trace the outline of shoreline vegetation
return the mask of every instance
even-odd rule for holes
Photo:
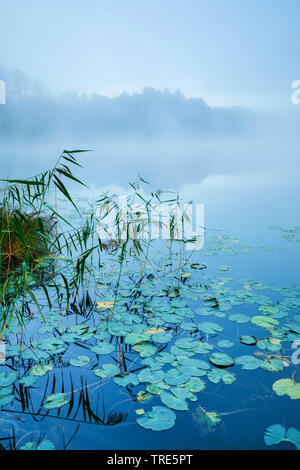
[[[18,179],[2,180],[5,186],[2,190],[2,200],[0,204],[0,300],[1,313],[0,320],[0,339],[14,315],[22,322],[22,310],[28,296],[43,317],[42,306],[46,302],[51,310],[52,302],[48,287],[55,288],[58,302],[61,294],[61,280],[63,284],[66,304],[64,310],[67,311],[71,300],[75,298],[86,278],[99,274],[92,272],[95,267],[101,270],[101,253],[112,253],[116,258],[119,268],[119,284],[122,276],[122,267],[127,254],[139,258],[143,252],[147,257],[150,241],[139,240],[138,234],[148,222],[148,213],[142,214],[134,209],[134,204],[137,200],[143,203],[149,211],[153,203],[157,204],[161,203],[161,191],[152,194],[147,202],[140,193],[140,185],[148,183],[140,177],[133,183],[129,183],[132,191],[129,201],[129,217],[125,226],[121,226],[121,219],[119,210],[113,196],[103,195],[95,202],[96,206],[91,208],[87,216],[81,213],[68,188],[68,182],[86,186],[83,182],[74,175],[74,169],[80,169],[79,156],[90,150],[64,150],[53,168],[33,177],[23,180]],[[96,232],[98,221],[95,213],[98,206],[103,206],[102,217],[105,217],[112,207],[116,209],[114,222],[117,228],[117,238],[101,240]],[[62,196],[78,216],[81,223],[78,227],[73,225],[73,218],[62,216],[57,205],[58,195]],[[174,220],[170,218],[170,245],[175,239]],[[170,198],[168,194],[168,203],[178,203],[178,197]],[[56,194],[53,202],[47,203],[49,194]],[[36,290],[44,293],[42,300],[36,297]],[[66,269],[69,276],[63,275]],[[135,232],[135,237],[130,236]]]

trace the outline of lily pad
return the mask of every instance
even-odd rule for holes
[[[150,429],[153,431],[161,431],[169,429],[173,427],[175,423],[176,415],[171,409],[160,406],[154,406],[151,411],[145,412],[141,417],[137,419],[138,424],[146,429]]]
[[[95,346],[91,347],[91,350],[97,354],[101,354],[103,355],[113,353],[111,352],[115,351],[115,347],[114,344],[106,342],[98,342]]]
[[[64,393],[56,393],[58,394],[53,394],[47,397],[46,399],[46,403],[44,404],[44,408],[49,410],[63,406],[68,403],[69,403],[69,400],[66,399],[66,394]]]
[[[82,367],[86,365],[90,362],[90,358],[89,357],[84,355],[79,355],[81,356],[77,356],[77,358],[73,358],[70,360],[70,364],[77,367]]]
[[[213,353],[210,357],[209,359],[211,363],[212,364],[216,367],[223,368],[225,368],[233,366],[235,362],[235,359],[232,357],[224,353]]]
[[[138,344],[136,344],[133,348],[133,349],[139,352],[141,357],[150,357],[154,355],[156,353],[157,349],[157,348],[153,343],[149,342],[142,342]]]
[[[266,445],[270,445],[269,446],[278,444],[283,441],[290,442],[295,445],[297,449],[300,449],[300,433],[297,429],[293,428],[289,428],[287,431],[282,425],[278,424],[274,424],[265,430],[264,438]]]
[[[3,372],[1,373],[0,374],[0,387],[6,387],[11,385],[17,380],[18,376],[16,373],[11,373]]]
[[[249,336],[245,335],[240,337],[240,341],[242,344],[249,345],[255,345],[257,342],[257,338],[253,336]]]
[[[170,408],[177,410],[182,411],[188,410],[188,405],[185,399],[176,397],[174,394],[168,391],[164,391],[160,394],[160,398],[163,403]]]
[[[275,326],[279,325],[279,324],[278,320],[275,319],[270,317],[257,315],[252,317],[251,322],[257,325],[258,326],[265,328],[269,330],[272,330]]]

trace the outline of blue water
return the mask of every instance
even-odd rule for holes
[[[115,384],[112,379],[101,381],[92,371],[96,367],[95,356],[89,365],[81,368],[70,366],[69,359],[81,354],[91,355],[85,343],[74,344],[62,355],[54,355],[54,369],[39,379],[36,385],[29,389],[21,399],[19,387],[15,385],[15,399],[12,404],[2,407],[0,414],[0,436],[2,445],[8,446],[15,434],[16,449],[28,442],[49,439],[57,449],[253,449],[270,449],[264,442],[264,430],[272,424],[282,424],[285,428],[292,427],[300,429],[300,410],[298,400],[292,400],[287,396],[277,396],[272,389],[272,384],[280,378],[291,378],[293,373],[299,374],[299,365],[291,362],[291,343],[284,343],[285,356],[289,361],[289,367],[285,367],[282,372],[272,373],[262,369],[244,370],[237,366],[227,369],[236,375],[236,381],[229,385],[212,383],[204,377],[206,385],[205,390],[197,394],[197,402],[188,401],[189,411],[176,411],[176,424],[171,429],[159,432],[143,429],[137,422],[136,409],[142,408],[146,411],[157,405],[162,405],[159,396],[155,395],[143,402],[138,402],[136,398],[137,391],[144,388],[139,385],[128,390]],[[299,299],[299,290],[293,290],[298,280],[300,253],[299,244],[286,241],[282,237],[282,232],[269,230],[272,251],[266,251],[254,246],[251,252],[231,256],[221,252],[215,256],[208,256],[201,251],[193,257],[193,262],[206,262],[207,269],[196,273],[200,282],[202,273],[219,283],[224,277],[231,289],[242,289],[241,279],[251,279],[271,288],[288,286]],[[223,332],[209,340],[212,344],[224,338],[234,341],[234,347],[223,351],[234,357],[259,351],[256,347],[239,344],[240,335],[253,335],[259,338],[268,337],[268,333],[250,322],[239,325],[224,318],[197,316],[194,321],[213,321],[224,326]],[[47,414],[43,408],[43,397],[63,390],[71,400],[71,379],[74,391],[72,412],[68,415],[68,404]],[[195,418],[195,412],[200,406],[207,411],[217,411],[221,419],[220,424],[210,429],[204,425],[200,425]],[[20,378],[31,365],[16,358],[7,360],[7,365],[0,366],[0,372],[6,370],[19,372]],[[97,326],[100,322],[99,313],[95,311],[88,320],[73,314],[66,320],[67,324],[86,322]],[[131,372],[140,367],[140,360],[136,352],[128,349],[125,355],[128,368]],[[242,313],[251,316],[258,314],[256,305],[243,304],[234,307],[227,313]],[[36,332],[40,319],[30,321],[25,332],[27,342],[39,336]],[[268,296],[274,305],[282,297],[272,289],[266,287],[256,293]],[[93,417],[84,406],[80,397],[86,385],[88,390],[89,402]],[[108,421],[108,415],[113,412],[124,413],[119,423],[112,425]],[[277,449],[293,449],[293,444],[285,442],[276,445]],[[190,299],[189,304],[194,311],[202,302]],[[179,329],[174,333],[177,338],[189,333]],[[218,266],[230,266],[231,271],[219,272]],[[290,317],[300,312],[299,308],[291,311]],[[15,342],[15,335],[10,335],[11,343]],[[112,362],[106,356],[104,362]],[[118,341],[112,337],[112,342]]]

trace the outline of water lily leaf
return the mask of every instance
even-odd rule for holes
[[[176,387],[173,387],[171,391],[175,396],[176,397],[185,400],[185,399],[189,399],[192,401],[197,401],[197,397],[187,388],[180,386]]]
[[[58,408],[70,402],[66,398],[66,394],[64,393],[56,393],[58,394],[53,394],[47,397],[46,399],[46,403],[44,404],[44,408],[50,410],[56,408]]]
[[[275,326],[279,325],[279,323],[276,319],[269,317],[265,316],[261,316],[257,315],[252,317],[251,322],[257,325],[258,326],[265,328],[269,330],[272,330]]]
[[[180,338],[182,339],[178,339],[175,343],[175,345],[179,348],[191,350],[193,350],[197,349],[199,342],[190,338]]]
[[[300,399],[300,384],[294,384],[294,385],[287,393],[290,397],[292,399]]]
[[[28,442],[24,445],[19,448],[19,450],[43,450],[55,450],[55,447],[51,441],[47,440],[43,440],[38,446],[38,443],[33,441]]]
[[[262,361],[261,361],[253,356],[248,355],[244,355],[237,358],[236,359],[236,365],[238,365],[242,366],[242,369],[249,370],[254,370],[260,367]]]
[[[51,450],[55,450],[55,447],[53,443],[49,440],[44,440],[38,445],[37,450],[40,451]]]
[[[152,370],[155,371],[159,370],[163,367],[163,363],[161,363],[151,357],[149,357],[141,360],[141,364],[146,365]]]
[[[114,336],[123,336],[127,335],[130,331],[130,328],[126,325],[124,325],[114,321],[115,322],[109,322],[108,327],[108,333]]]
[[[267,349],[273,352],[275,352],[281,350],[281,343],[279,339],[279,343],[274,344],[267,339],[257,340],[257,347],[262,350]]]
[[[142,402],[150,398],[152,396],[146,391],[145,391],[142,390],[138,392],[137,396],[137,400],[140,402]]]
[[[223,331],[223,327],[215,323],[211,322],[203,322],[198,325],[198,329],[203,332],[207,334],[216,334]]]
[[[209,364],[205,361],[200,359],[187,358],[183,357],[184,358],[178,357],[177,360],[182,366],[187,366],[195,368],[202,369],[206,370],[210,368]],[[181,370],[183,370],[182,367]]]
[[[15,373],[11,373],[4,372],[0,373],[0,387],[6,387],[13,384],[17,379],[18,377],[19,376]]]
[[[160,406],[154,406],[151,411],[145,412],[144,415],[137,419],[138,424],[146,429],[150,429],[153,431],[161,431],[169,429],[175,425],[176,416],[174,412],[168,408]]]
[[[193,331],[197,330],[197,327],[195,323],[189,322],[183,322],[182,324],[181,322],[180,328],[186,331]]]
[[[126,344],[133,345],[146,341],[148,341],[150,337],[150,334],[145,334],[147,333],[142,334],[133,332],[126,335],[124,340]]]
[[[13,389],[12,384],[11,386],[5,387],[1,387],[0,390],[0,398],[4,397],[5,396],[13,394]]]
[[[276,314],[280,312],[280,309],[281,308],[268,305],[263,305],[259,307],[258,306],[258,310],[263,312],[263,313],[272,315]]]
[[[172,387],[162,381],[160,382],[155,384],[151,384],[147,385],[147,391],[152,394],[159,394],[164,390],[168,390]]]
[[[113,302],[115,301],[100,301],[102,302],[98,301],[100,302],[96,302],[97,308],[100,309],[111,309],[113,308],[115,303]]]
[[[162,381],[164,377],[164,373],[162,370],[154,371],[149,368],[146,368],[139,372],[138,377],[139,382],[144,383],[142,382],[147,382],[153,384],[157,383]]]
[[[280,424],[276,424],[269,427],[265,430],[264,438],[266,445],[272,445],[277,444],[284,440],[285,440],[286,431],[284,427]]]
[[[195,422],[202,427],[203,427],[204,432],[209,432],[214,431],[217,425],[220,424],[221,420],[220,416],[214,411],[210,412],[205,412],[207,411],[201,408],[199,406],[193,413],[192,415]]]
[[[2,407],[7,405],[13,401],[14,399],[14,395],[12,394],[8,395],[6,395],[2,397],[0,395],[0,408],[2,408]]]
[[[134,386],[138,385],[139,381],[137,375],[133,373],[125,373],[114,378],[114,382],[118,385],[125,387],[129,386],[130,385]]]
[[[286,431],[284,427],[280,424],[276,424],[269,427],[265,430],[264,438],[266,445],[273,445],[278,444],[283,441],[290,442],[295,445],[297,449],[300,449],[300,431],[294,428],[290,428]]]
[[[137,415],[143,415],[145,413],[144,409],[136,409],[135,411]]]
[[[195,377],[201,377],[206,375],[207,371],[206,369],[202,369],[195,367],[187,365],[182,365],[184,366],[178,365],[176,365],[178,371],[179,371],[182,373],[186,374],[190,377],[194,376]]]
[[[164,391],[160,394],[160,398],[163,403],[170,408],[177,410],[182,410],[180,411],[188,410],[188,405],[185,399],[179,398],[169,391]]]
[[[210,361],[215,367],[224,368],[233,366],[235,362],[235,359],[232,357],[224,353],[213,353],[210,357],[209,359]]]
[[[204,390],[205,388],[205,384],[203,380],[197,377],[191,377],[187,382],[179,386],[182,387],[183,387],[190,391],[194,393],[198,393]]]
[[[288,393],[290,389],[294,386],[294,381],[291,379],[280,379],[273,383],[272,389],[277,395],[282,396]]]
[[[298,450],[300,450],[300,431],[292,427],[288,429],[286,433],[286,440],[290,442],[295,445]]]
[[[153,343],[149,342],[142,342],[138,344],[136,344],[133,348],[133,349],[139,352],[141,357],[148,357],[152,356],[156,353],[157,349],[157,348]]]
[[[233,268],[231,268],[227,266],[221,266],[217,269],[220,271],[225,271],[223,272],[231,270]]]
[[[225,340],[221,340],[217,342],[217,346],[221,348],[231,348],[234,344],[234,343],[228,340],[224,339]]]
[[[244,314],[230,314],[228,318],[230,321],[235,322],[241,324],[242,324],[246,323],[250,321],[250,317]]]
[[[242,344],[249,345],[255,345],[257,342],[257,338],[253,336],[249,336],[245,335],[246,336],[242,336],[240,337],[240,341]]]
[[[283,365],[282,361],[276,358],[271,358],[260,362],[260,366],[261,368],[270,372],[279,372],[283,370]]]
[[[214,383],[218,383],[222,380],[225,384],[230,384],[234,382],[236,380],[235,375],[223,369],[211,369],[207,374],[207,376],[210,381]]]
[[[95,352],[97,354],[101,354],[103,355],[113,353],[111,352],[115,351],[115,347],[114,344],[106,342],[98,342],[95,346],[91,347],[91,351]]]
[[[206,354],[214,348],[214,346],[206,342],[200,341],[198,344],[196,351],[199,354]]]
[[[186,373],[175,368],[173,368],[169,370],[165,373],[164,381],[169,385],[179,385],[184,383],[188,381],[191,377],[189,373]]]
[[[154,342],[161,343],[167,343],[172,340],[172,334],[170,333],[163,332],[159,332],[152,335],[152,339]]]
[[[53,364],[51,363],[49,364],[38,364],[32,367],[29,373],[30,375],[35,376],[42,376],[46,374],[47,372],[52,370],[53,368]]]
[[[30,387],[34,385],[37,382],[38,378],[37,376],[33,376],[27,375],[29,376],[25,376],[19,380],[19,383],[26,387]]]
[[[73,358],[70,360],[70,364],[77,367],[81,367],[86,365],[90,362],[90,358],[84,355],[79,355],[81,356],[77,356],[77,358]]]
[[[95,369],[94,372],[96,376],[103,378],[110,378],[120,374],[120,372],[118,367],[114,364],[103,364],[101,369]]]

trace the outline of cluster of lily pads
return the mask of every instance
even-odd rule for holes
[[[30,319],[20,326],[14,319],[6,329],[11,342],[6,348],[7,360],[31,361],[33,364],[25,376],[20,377],[14,372],[0,372],[0,409],[14,402],[13,385],[16,380],[25,387],[34,387],[39,379],[53,370],[55,357],[65,357],[73,344],[84,345],[84,353],[69,359],[69,367],[90,368],[100,381],[113,380],[116,386],[131,389],[137,388],[137,401],[145,403],[145,408],[136,408],[137,422],[143,428],[154,431],[168,430],[175,425],[176,412],[187,411],[190,406],[189,401],[197,402],[199,393],[206,389],[208,383],[230,385],[236,381],[236,373],[240,368],[248,371],[260,368],[267,372],[278,373],[291,366],[287,353],[293,341],[300,341],[300,314],[295,312],[300,306],[300,286],[277,288],[259,283],[250,279],[240,279],[238,289],[231,286],[232,279],[224,275],[211,276],[206,273],[206,263],[187,262],[179,271],[166,270],[162,260],[158,269],[152,271],[148,266],[140,282],[139,266],[131,265],[124,268],[120,287],[116,294],[117,275],[110,277],[110,286],[105,288],[102,295],[96,295],[105,284],[100,278],[95,282],[95,313],[92,321],[62,314],[60,310],[47,312],[43,319],[38,315],[33,321],[39,323],[35,339],[13,342],[14,336],[30,327]],[[249,247],[242,247],[233,240],[215,236],[214,245],[206,247],[206,255],[212,255],[221,250],[229,254],[247,251]],[[273,390],[279,395],[287,394],[293,399],[300,399],[299,386],[291,379],[282,379],[274,383]],[[54,393],[46,397],[43,407],[48,411],[65,406],[69,401],[66,393]],[[214,411],[198,410],[198,418],[213,428],[220,423],[220,416]],[[138,357],[133,371],[131,366],[125,369],[123,362],[119,360],[121,353],[126,356],[133,354]],[[229,325],[239,332],[238,342],[234,339],[237,335],[224,336],[224,330]],[[220,266],[219,271],[223,274],[231,270],[228,266]],[[150,408],[147,404],[151,397],[158,403]],[[282,439],[291,440],[289,429]],[[35,443],[30,442],[25,446],[38,448]],[[245,310],[245,306],[251,306],[251,315]],[[266,295],[265,290],[272,291],[272,296]],[[231,348],[242,353],[230,353]],[[268,432],[266,442],[272,441]]]

